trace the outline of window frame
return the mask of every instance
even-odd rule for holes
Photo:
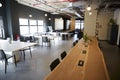
[[[28,28],[28,34],[22,34],[22,31],[20,29],[20,35],[25,35],[38,33],[41,31],[37,31],[39,30],[38,27],[41,26],[42,26],[43,30],[42,28],[42,33],[44,30],[44,21],[39,19],[40,20],[34,19],[23,18],[19,18],[19,28],[22,26],[27,26]],[[28,25],[21,25],[20,23],[20,19],[27,19],[28,21]],[[32,32],[31,29],[32,28],[34,27],[38,30],[34,31],[36,32]],[[35,26],[33,23],[32,25],[30,21],[34,20],[33,21],[35,20],[36,22]],[[39,21],[43,21],[43,24],[39,25],[38,22]]]

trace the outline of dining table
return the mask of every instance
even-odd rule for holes
[[[105,62],[103,54],[98,45],[98,41],[96,37],[91,37],[89,38],[92,40],[88,41],[88,45],[86,47],[84,40],[82,39],[80,39],[76,45],[70,49],[70,51],[68,52],[66,57],[62,60],[61,59],[61,63],[56,66],[56,68],[45,76],[44,80],[110,80],[107,68]]]

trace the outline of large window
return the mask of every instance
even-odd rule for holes
[[[44,31],[43,28],[44,30],[43,25],[43,20],[36,20],[30,19],[20,18],[19,21],[20,26],[19,24],[20,28],[20,34],[23,35],[34,34],[39,32],[43,32]]]
[[[75,29],[79,29],[83,30],[84,28],[84,21],[82,20],[83,21],[79,20],[76,20],[75,23]]]
[[[19,18],[21,19],[19,19],[20,28],[20,32],[21,36],[23,34],[29,34],[29,30],[28,19]]]
[[[67,20],[66,25],[66,26],[67,31],[70,27],[70,20]]]
[[[38,33],[37,32],[37,20],[29,20],[30,28],[30,34]]]
[[[43,20],[38,20],[38,32],[44,32],[43,24]]]

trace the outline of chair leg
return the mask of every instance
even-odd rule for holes
[[[25,51],[23,49],[23,57],[25,61]]]
[[[32,57],[31,46],[30,48],[29,46],[30,51],[30,55],[32,59]]]
[[[7,65],[8,63],[5,59],[5,75],[7,71]]]
[[[17,67],[16,56],[14,54],[14,62],[16,67]]]
[[[21,59],[22,57],[22,50],[19,50],[19,55]]]

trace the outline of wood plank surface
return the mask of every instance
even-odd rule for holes
[[[106,67],[104,60],[104,58],[98,46],[98,43],[96,38],[92,38],[92,40],[87,48],[86,46],[85,48],[84,43],[82,39],[77,43],[77,45],[72,48],[68,53],[68,54],[58,66],[51,72],[45,77],[45,80],[109,80],[109,77]],[[79,60],[80,60],[84,61],[84,65],[82,66],[78,66]],[[87,51],[85,55],[83,52],[83,50],[86,50]]]

